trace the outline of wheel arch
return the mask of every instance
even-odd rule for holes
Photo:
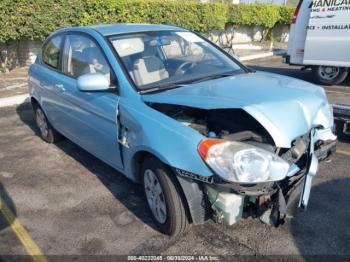
[[[39,102],[38,101],[35,97],[31,96],[33,97],[30,98],[31,104],[33,108],[34,109],[40,106]]]
[[[203,189],[202,182],[193,180],[193,179],[182,177],[176,174],[173,167],[167,164],[154,154],[148,151],[143,150],[135,153],[132,159],[132,165],[134,176],[137,182],[141,182],[141,172],[143,163],[147,157],[155,158],[163,164],[173,176],[172,177],[176,187],[179,191],[179,194],[184,204],[188,217],[192,223],[197,224],[204,224],[208,220],[209,216],[209,209],[207,203],[205,194]]]

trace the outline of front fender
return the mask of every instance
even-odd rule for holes
[[[140,101],[132,101],[122,97],[119,104],[118,117],[120,125],[120,136],[120,140],[125,139],[127,143],[122,150],[124,165],[125,175],[133,180],[137,180],[137,175],[133,171],[133,158],[136,153],[141,151],[145,151],[150,153],[159,159],[164,163],[172,167],[181,169],[202,176],[211,176],[212,173],[201,158],[197,150],[198,145],[204,137],[200,133],[153,109]]]

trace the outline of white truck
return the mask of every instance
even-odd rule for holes
[[[319,83],[326,85],[332,85],[339,84],[345,80],[348,75],[350,66],[350,0],[300,0],[293,17],[287,51],[286,62],[293,65],[301,65],[307,68],[312,68],[314,76]]]

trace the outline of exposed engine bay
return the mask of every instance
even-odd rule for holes
[[[284,180],[258,183],[234,183],[226,180],[214,173],[211,179],[204,181],[199,175],[191,174],[183,170],[176,169],[176,173],[182,176],[201,181],[206,195],[205,199],[211,207],[212,217],[217,222],[221,222],[225,221],[229,224],[235,223],[238,218],[254,217],[259,219],[264,223],[276,226],[282,224],[286,216],[287,208],[287,203],[291,194],[304,180],[309,169],[311,144],[311,133],[309,132],[293,141],[290,148],[282,148],[276,147],[271,136],[261,124],[245,111],[241,109],[216,109],[208,110],[176,105],[153,103],[148,105],[185,125],[197,131],[206,138],[221,139],[227,141],[237,141],[257,147],[273,153],[289,164],[290,168],[287,175]],[[335,141],[328,143],[324,141],[316,141],[313,147],[319,160],[327,158],[335,149]]]
[[[279,148],[275,146],[272,138],[263,126],[251,116],[242,109],[223,109],[207,110],[176,105],[164,104],[157,104],[155,103],[150,106],[200,133],[204,136],[210,138],[217,138],[232,141],[237,141],[247,143],[275,153],[291,164],[297,164],[302,168],[305,164],[305,158],[302,162],[302,157],[308,149],[308,144],[310,143],[309,134],[307,134],[294,141],[291,148]]]
[[[274,151],[275,149],[272,138],[262,126],[258,122],[242,109],[225,109],[207,110],[176,105],[162,104],[152,104],[151,107],[163,113],[189,127],[193,128],[206,137],[223,139],[231,141],[242,141],[258,145],[263,148],[270,151]]]

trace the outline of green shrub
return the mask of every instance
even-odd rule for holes
[[[7,42],[11,40],[28,39],[36,39],[43,40],[52,32],[61,27],[107,23],[120,23],[124,22],[133,23],[157,23],[177,25],[199,32],[205,33],[214,29],[223,29],[227,24],[240,25],[256,25],[261,26],[267,29],[273,28],[277,23],[289,24],[293,13],[293,9],[289,7],[281,7],[269,5],[256,4],[250,5],[233,5],[217,3],[207,4],[189,1],[155,0],[45,0],[0,0],[0,42]]]
[[[280,18],[279,7],[271,5],[259,4],[251,4],[247,5],[231,5],[229,15],[228,22],[237,25],[254,25],[261,26],[265,28],[272,28],[278,23]]]
[[[121,23],[125,22],[130,23],[152,23],[171,24],[180,26],[201,32],[206,32],[213,29],[223,29],[226,25],[228,6],[223,4],[204,4],[187,1],[166,1],[155,0],[151,1],[143,0],[130,1],[124,0],[119,1],[113,0],[87,0],[86,7],[84,14],[84,18],[82,22],[84,25],[100,23]]]
[[[282,24],[289,25],[291,22],[294,12],[294,7],[288,6],[281,6],[279,10],[280,17],[280,21],[278,21]]]

